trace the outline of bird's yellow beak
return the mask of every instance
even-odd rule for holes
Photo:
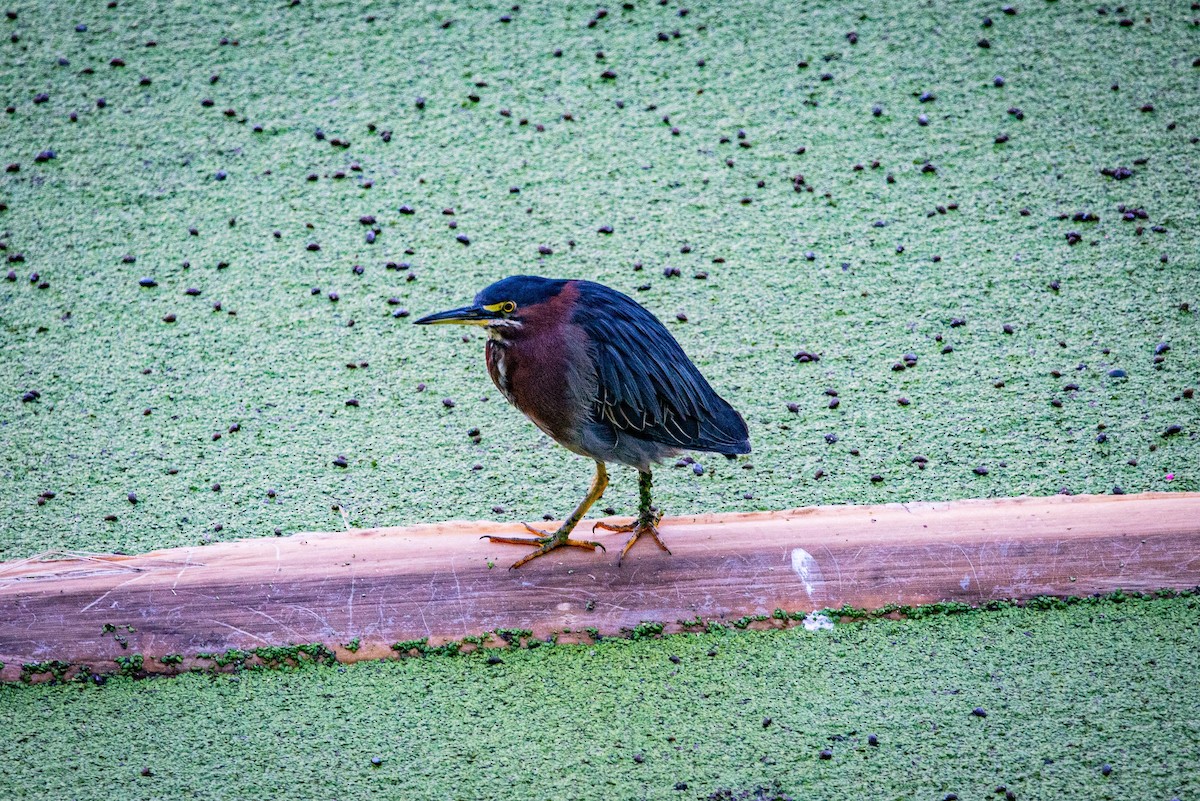
[[[484,326],[500,317],[497,312],[480,306],[474,305],[431,314],[414,321],[414,324],[422,325],[443,324],[458,324]]]

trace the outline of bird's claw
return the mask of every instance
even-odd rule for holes
[[[625,544],[618,559],[618,568],[624,557],[641,536],[646,535],[651,537],[661,550],[670,555],[670,550],[662,541],[657,530],[657,524],[661,517],[661,512],[651,520],[640,521],[636,524],[628,524],[629,528],[614,528],[613,530],[633,531],[633,534]]]
[[[570,539],[566,532],[550,534],[546,532],[535,529],[527,524],[523,524],[531,532],[540,536],[534,538],[520,537],[506,537],[494,535],[485,535],[480,538],[487,538],[492,542],[510,544],[539,546],[535,550],[527,554],[512,565],[509,569],[516,569],[534,559],[560,547],[576,547],[585,548],[593,551],[597,548],[606,552],[604,545],[598,542]]]

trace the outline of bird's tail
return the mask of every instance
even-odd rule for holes
[[[727,455],[747,454],[751,452],[748,428],[743,418],[730,404],[718,397],[719,402],[702,421],[696,448]]]

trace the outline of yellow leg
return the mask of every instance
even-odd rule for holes
[[[569,534],[597,500],[603,495],[608,483],[607,473],[603,462],[597,461],[595,478],[587,495],[565,522],[553,533],[542,531],[525,524],[529,531],[540,536],[534,538],[508,537],[485,535],[491,542],[511,544],[539,546],[536,550],[526,555],[513,564],[510,569],[516,569],[534,559],[560,547],[566,546],[605,550],[604,546],[598,542],[569,539]]]

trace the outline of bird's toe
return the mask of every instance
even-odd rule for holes
[[[602,521],[598,521],[593,526],[593,533],[598,529],[611,532],[622,533],[629,533],[637,529],[637,523],[633,522],[625,524],[613,524]]]
[[[626,543],[621,552],[618,562],[619,567],[623,559],[628,552],[638,540],[641,536],[650,536],[660,549],[664,551],[669,555],[671,554],[670,550],[661,539],[656,527],[657,517],[654,522],[644,521],[633,528],[633,534]]]

